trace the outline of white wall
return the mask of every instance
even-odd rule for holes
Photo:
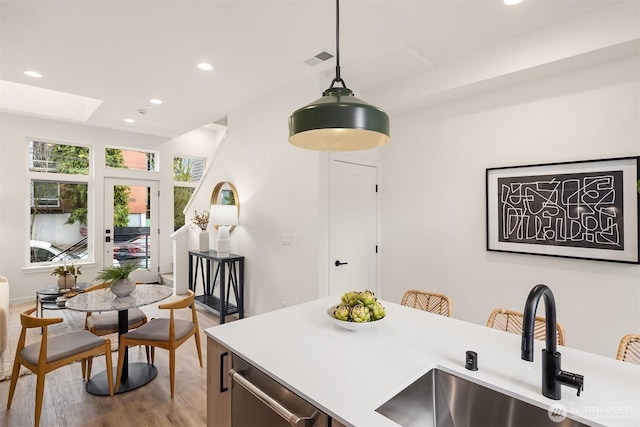
[[[37,289],[52,286],[51,267],[28,267],[28,231],[29,181],[27,177],[28,144],[26,138],[37,138],[62,142],[88,144],[95,149],[96,163],[104,165],[104,150],[106,146],[128,147],[159,151],[161,173],[153,173],[119,170],[114,173],[147,179],[157,179],[160,183],[161,194],[168,196],[160,198],[160,220],[161,226],[160,249],[160,272],[171,272],[172,250],[169,235],[173,232],[172,171],[172,160],[174,155],[205,157],[215,149],[215,133],[202,129],[168,141],[164,138],[92,127],[72,123],[0,113],[0,211],[0,273],[10,278],[12,303],[33,300]],[[104,167],[95,167],[95,184],[90,189],[89,199],[93,201],[94,210],[90,220],[95,222],[95,233],[93,245],[97,247],[95,261],[84,265],[81,280],[92,281],[102,264],[101,244],[103,224]]]
[[[173,201],[173,157],[186,157],[205,158],[208,166],[213,160],[219,137],[216,131],[203,127],[162,143],[156,148],[161,152],[160,167],[161,171],[170,171],[170,176],[161,175],[165,178],[160,182],[160,224],[161,230],[160,244],[161,248],[159,264],[161,273],[173,273],[173,242],[169,236],[174,232],[173,213],[174,208]],[[194,230],[190,230],[190,247],[195,248],[197,244]],[[190,217],[186,214],[185,219],[187,225]]]
[[[638,58],[629,59],[479,95],[460,101],[392,117],[392,140],[382,150],[382,285],[385,298],[398,303],[405,289],[416,288],[445,293],[452,297],[454,317],[485,325],[491,309],[499,307],[522,311],[529,291],[537,283],[547,284],[555,294],[559,320],[566,329],[567,345],[614,358],[619,340],[624,334],[640,332],[640,266],[633,265],[485,251],[485,168],[640,155],[640,99]]]
[[[319,97],[318,84],[313,78],[311,82],[291,85],[286,89],[256,100],[250,105],[228,113],[228,135],[205,181],[206,188],[198,194],[192,205],[194,209],[209,209],[211,192],[218,181],[232,182],[238,191],[240,206],[239,224],[231,234],[232,252],[246,257],[245,294],[245,310],[250,316],[317,298],[318,269],[319,199],[319,153],[293,147],[288,142],[288,117],[294,110]],[[281,234],[291,234],[292,246],[281,246]],[[216,231],[210,225],[211,247],[215,247]]]

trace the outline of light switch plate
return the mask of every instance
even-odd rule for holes
[[[290,246],[292,245],[291,240],[291,234],[282,234],[281,240],[281,244],[285,246]]]

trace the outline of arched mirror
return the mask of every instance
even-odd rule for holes
[[[216,184],[212,193],[211,198],[211,204],[228,205],[236,205],[238,212],[238,216],[240,212],[239,198],[237,191],[235,187],[232,183],[223,181]],[[236,226],[231,226],[229,232],[233,231]],[[218,225],[215,225],[216,230],[218,229]]]

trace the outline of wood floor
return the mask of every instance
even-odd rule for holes
[[[206,336],[203,329],[219,324],[218,317],[202,308],[197,308],[203,355],[203,369],[199,365],[194,337],[177,349],[175,396],[172,400],[170,394],[168,352],[161,349],[156,350],[155,364],[158,369],[158,376],[148,384],[136,390],[111,397],[97,397],[86,392],[79,362],[66,366],[47,374],[45,382],[44,402],[41,417],[41,426],[93,426],[206,426]],[[0,382],[0,426],[20,427],[33,426],[35,405],[35,374],[19,377],[11,408],[7,412],[6,405],[10,380]],[[132,346],[129,350],[129,360],[145,362],[144,348]],[[94,359],[92,375],[105,370],[104,356]],[[117,351],[112,356],[114,369],[117,365]]]

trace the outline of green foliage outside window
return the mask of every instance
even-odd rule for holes
[[[75,146],[61,145],[56,145],[55,148],[59,173],[88,173],[88,161],[84,163],[78,162],[78,159],[88,158],[88,148]],[[87,185],[79,185],[74,187],[75,191],[61,192],[61,195],[71,203],[72,209],[70,216],[65,223],[70,224],[77,222],[83,225],[87,224]],[[128,226],[128,217],[129,187],[118,185],[114,187],[114,226]],[[106,148],[106,164],[113,167],[126,168],[121,149]],[[82,164],[85,164],[86,171],[82,170]]]
[[[89,147],[84,147],[58,144],[54,144],[52,152],[52,159],[56,167],[56,172],[59,173],[83,175],[88,175],[89,171]]]
[[[42,170],[55,173],[79,175],[89,175],[89,148],[85,147],[61,144],[55,144],[36,141],[32,141],[33,163],[31,170]],[[87,203],[87,184],[81,183],[68,183],[60,182],[59,205],[65,212],[69,212],[70,216],[65,223],[70,224],[77,222],[83,225],[87,225],[88,208]],[[114,209],[115,215],[114,226],[128,226],[128,208],[129,188],[125,186],[114,186]],[[113,167],[126,168],[121,149],[106,148],[106,164]],[[47,186],[40,184],[34,187],[34,205],[32,209],[32,225],[36,214],[47,212],[47,208],[37,201],[46,195],[36,193]],[[57,182],[50,183],[57,186]]]
[[[128,207],[130,191],[128,186],[116,185],[114,188],[114,214],[113,223],[114,227],[124,227],[128,226],[129,220],[129,211]],[[107,166],[121,168],[127,168],[124,162],[124,158],[120,149],[106,148],[106,162]]]
[[[173,164],[174,176],[174,181],[190,182],[192,178],[192,165],[190,160],[185,158],[174,158]]]
[[[183,212],[184,209],[194,191],[194,187],[184,187],[174,186],[174,230],[176,230],[185,224],[185,216]]]
[[[174,186],[174,230],[176,230],[185,224],[185,217],[183,211],[190,198],[194,191],[193,187]],[[175,157],[173,163],[174,177],[174,181],[187,182],[191,182],[192,178],[192,162],[188,159]]]

